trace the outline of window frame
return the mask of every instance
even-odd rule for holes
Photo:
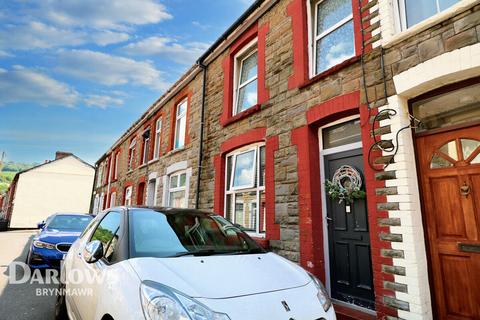
[[[155,160],[160,158],[161,144],[163,125],[163,116],[161,116],[156,120],[155,124],[155,128],[154,145],[154,149],[153,160]],[[160,122],[160,127],[159,125]]]
[[[149,150],[150,138],[150,134],[149,132],[149,136],[146,138],[143,137],[143,134],[150,131],[150,128],[147,128],[147,129],[143,131],[142,138],[142,146],[141,165],[142,165],[146,164],[149,160]]]
[[[115,180],[117,179],[118,175],[118,166],[119,156],[119,152],[115,152],[114,154],[113,169],[113,175],[112,179]]]
[[[230,187],[230,190],[238,190],[249,189],[254,188],[255,184],[255,171],[257,163],[257,155],[259,151],[259,148],[250,148],[240,152],[229,155],[231,157],[233,157],[232,168],[231,176],[230,179],[229,183]],[[253,168],[254,174],[252,177],[250,184],[246,185],[234,186],[234,179],[236,167],[236,164],[238,156],[248,153],[254,151],[256,151],[254,153],[252,166]]]
[[[134,162],[136,147],[137,142],[135,141],[137,140],[136,137],[132,139],[129,145],[129,149],[127,168],[128,173],[134,169]]]
[[[240,50],[233,56],[234,62],[234,71],[233,78],[234,76],[233,89],[233,101],[232,116],[242,113],[258,104],[259,72],[258,73],[259,65],[258,40],[258,36],[257,36],[248,43]],[[257,102],[253,105],[242,111],[238,111],[238,107],[239,91],[244,87],[254,82],[257,81]],[[243,65],[244,61],[257,52],[257,60],[256,67],[257,69],[256,76],[249,79],[242,83],[240,83],[240,78],[242,73]]]
[[[323,39],[352,20],[354,31],[352,35],[352,40],[354,48],[354,54],[343,61],[345,61],[356,56],[356,43],[354,10],[353,3],[350,1],[352,11],[350,15],[349,15],[326,30],[324,30],[321,34],[317,34],[317,30],[318,8],[321,3],[327,1],[332,1],[330,0],[314,0],[316,1],[307,0],[307,16],[309,17],[308,21],[309,57],[309,77],[312,78],[334,67],[335,65],[328,67],[328,68],[317,73],[317,42],[321,39]]]
[[[184,202],[185,208],[189,207],[188,206],[187,191],[187,185],[188,181],[187,176],[187,170],[180,170],[174,172],[169,175],[168,174],[168,179],[167,200],[167,205],[168,207],[172,207],[171,200],[171,193],[175,192],[184,191]],[[185,176],[185,185],[183,186],[178,186],[174,188],[171,187],[172,178],[175,176],[179,177],[178,178],[178,185],[180,181],[180,177],[183,173]]]
[[[223,210],[226,218],[229,214],[227,210],[228,202],[228,196],[232,194],[232,223],[235,223],[236,215],[236,194],[243,193],[256,192],[256,205],[255,220],[256,222],[254,231],[249,230],[245,230],[246,233],[252,236],[260,238],[265,238],[267,233],[267,219],[266,215],[267,211],[265,206],[264,208],[265,212],[262,227],[264,231],[260,233],[260,219],[262,206],[261,203],[261,194],[264,193],[265,203],[266,201],[266,179],[263,179],[263,185],[260,185],[261,165],[260,150],[263,146],[265,154],[265,161],[264,174],[266,169],[266,142],[257,142],[236,149],[226,154],[223,160],[225,163],[225,172],[224,179],[225,183],[224,192],[224,206]],[[255,163],[254,185],[248,188],[232,188],[232,184],[234,175],[234,160],[232,160],[232,169],[230,179],[228,182],[228,174],[229,170],[228,165],[228,159],[231,157],[248,152],[255,149],[254,163]],[[245,203],[243,206],[243,212],[245,212]],[[229,185],[231,189],[227,189]],[[252,202],[248,205],[252,206]],[[252,219],[253,215],[249,218]],[[256,181],[256,187],[254,187]]]
[[[116,191],[113,191],[110,195],[109,204],[109,208],[117,206],[116,205]],[[113,203],[112,205],[112,201],[113,199]]]
[[[127,206],[131,206],[132,204],[133,190],[133,186],[126,186],[124,190],[124,205]],[[127,205],[127,190],[130,190],[130,195],[128,199],[129,203]]]
[[[189,105],[189,101],[188,97],[185,97],[185,98],[179,101],[175,106],[175,114],[174,131],[173,150],[176,150],[184,148],[186,143],[187,127],[187,116]],[[183,138],[182,145],[177,146],[177,140],[179,137],[177,134],[178,124],[179,126],[179,121],[183,121],[184,129],[184,133]],[[182,115],[182,117],[179,117],[179,107],[183,104],[185,104],[185,111]]]
[[[441,11],[439,0],[435,0],[436,6],[436,13],[433,15],[426,18],[415,24],[408,26],[407,22],[407,11],[406,0],[394,0],[393,3],[394,18],[396,33],[400,33],[411,29],[425,21],[445,11],[450,9],[461,1],[457,1],[457,3]]]

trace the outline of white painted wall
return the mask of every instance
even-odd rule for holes
[[[10,228],[29,228],[36,227],[37,223],[45,219],[50,215],[59,212],[89,212],[89,208],[94,176],[94,169],[72,156],[58,160],[21,174],[18,181],[10,224]]]
[[[408,285],[408,293],[395,292],[396,298],[409,303],[410,311],[398,311],[399,317],[403,319],[433,319],[428,276],[427,257],[417,174],[413,139],[411,130],[403,130],[399,136],[398,152],[395,158],[395,163],[389,166],[387,170],[395,170],[397,179],[386,181],[386,186],[398,186],[398,195],[387,196],[387,202],[399,202],[400,208],[396,211],[389,211],[389,218],[400,218],[401,226],[389,228],[392,233],[402,234],[403,242],[392,242],[392,248],[404,251],[405,259],[393,259],[393,265],[402,266],[406,268],[406,276],[395,275],[395,282]],[[480,75],[480,44],[475,44],[443,54],[418,65],[393,77],[397,95],[388,98],[388,104],[380,109],[391,108],[397,111],[397,115],[389,119],[380,122],[380,126],[391,125],[391,133],[381,137],[386,140],[391,139],[395,140],[394,134],[401,128],[409,124],[408,100],[421,94],[446,85]],[[384,151],[384,155],[391,154]]]

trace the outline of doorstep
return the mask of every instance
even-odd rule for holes
[[[336,314],[337,320],[377,320],[376,316],[368,313],[363,312],[359,310],[347,307],[348,306],[341,305],[334,303],[334,307]]]

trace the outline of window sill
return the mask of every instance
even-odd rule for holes
[[[182,147],[175,149],[172,150],[167,153],[167,155],[173,155],[182,151],[186,149],[185,145],[184,147],[183,145]]]
[[[150,160],[148,162],[149,166],[151,164],[153,164],[159,161],[159,158],[154,159]]]
[[[137,166],[137,169],[141,169],[147,166],[147,163],[145,163],[141,164],[138,168]]]
[[[326,77],[338,71],[355,63],[360,60],[361,56],[362,55],[356,55],[322,72],[307,80],[302,84],[299,87],[299,89],[302,89],[313,84]]]
[[[225,127],[233,123],[241,120],[261,110],[261,104],[257,104],[239,113],[224,120],[224,119],[221,120],[221,124]]]

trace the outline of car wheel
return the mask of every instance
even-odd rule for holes
[[[65,284],[60,284],[59,286],[59,290],[56,298],[55,309],[55,320],[68,320],[68,318],[65,299]]]

